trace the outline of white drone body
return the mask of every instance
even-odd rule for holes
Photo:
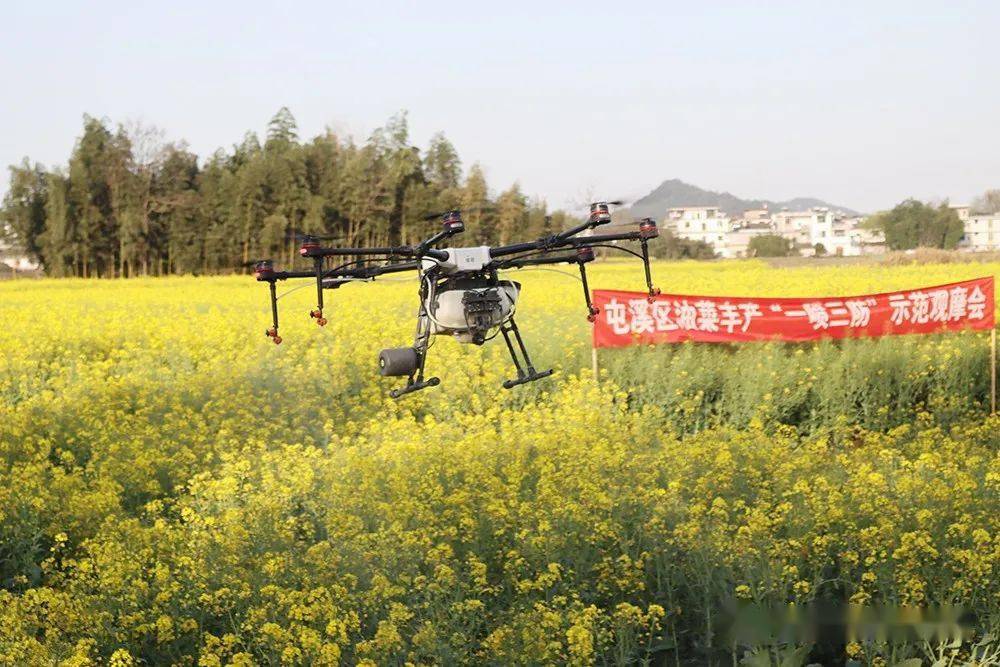
[[[502,325],[514,314],[521,284],[513,281],[500,281],[492,284],[480,276],[492,259],[488,246],[462,248],[444,248],[448,259],[440,260],[423,259],[424,272],[436,268],[444,280],[438,281],[429,281],[421,315],[426,318],[427,334],[432,335],[447,335],[462,343],[482,344],[490,330]]]
[[[451,275],[462,272],[478,272],[483,270],[492,260],[489,246],[478,246],[476,247],[454,247],[441,249],[448,255],[447,259],[441,260],[422,258],[423,271],[427,271],[437,266],[443,275]]]

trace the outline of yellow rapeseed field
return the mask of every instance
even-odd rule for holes
[[[282,346],[262,335],[269,322],[265,287],[245,276],[114,281],[0,281],[0,665],[484,664],[844,664],[998,664],[1000,654],[1000,538],[1000,418],[988,416],[987,337],[984,333],[795,345],[673,346],[602,353],[600,381],[590,375],[589,334],[579,283],[570,275],[526,269],[518,318],[537,367],[558,370],[553,378],[506,392],[499,384],[513,373],[501,344],[478,348],[437,340],[427,367],[443,384],[396,402],[386,395],[399,380],[376,375],[377,350],[411,343],[417,282],[388,280],[327,292],[330,323],[322,330],[307,316],[314,294],[308,287],[282,297]],[[775,269],[758,262],[654,264],[655,283],[667,292],[750,296],[852,294],[918,287],[1000,272],[1000,263]],[[833,641],[808,634],[739,630],[746,609],[783,617],[823,601],[848,615],[896,608],[905,620],[959,606],[967,618],[965,635],[948,637],[902,621],[879,634],[851,625]],[[594,287],[642,289],[640,266],[605,262],[594,268]]]

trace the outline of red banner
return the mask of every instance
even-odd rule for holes
[[[593,303],[600,309],[593,331],[593,347],[618,347],[636,344],[672,343],[690,340],[699,342],[784,341],[804,341],[822,338],[864,337],[992,328],[995,324],[995,297],[993,276],[944,285],[878,294],[846,297],[774,298],[717,297],[661,294],[650,299],[642,292],[599,290],[593,291]]]

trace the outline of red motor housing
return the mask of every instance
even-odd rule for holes
[[[266,281],[273,277],[274,273],[274,269],[273,262],[269,260],[264,260],[257,262],[254,266],[254,276],[259,281]]]
[[[299,249],[300,255],[307,256],[311,251],[319,248],[320,246],[318,239],[311,236],[304,236]]]
[[[643,218],[639,224],[639,232],[641,238],[646,239],[657,238],[659,234],[656,222],[651,218]]]

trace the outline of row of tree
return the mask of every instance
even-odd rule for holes
[[[341,245],[389,245],[414,243],[437,230],[438,222],[424,220],[429,213],[458,207],[467,210],[464,244],[508,243],[513,237],[535,238],[573,223],[563,211],[548,213],[545,201],[527,198],[516,184],[492,198],[481,167],[473,165],[464,176],[457,151],[442,134],[435,135],[424,152],[410,144],[405,113],[393,118],[361,144],[328,131],[308,142],[300,142],[294,117],[283,107],[270,121],[264,143],[252,132],[230,151],[219,150],[203,163],[181,143],[164,143],[160,131],[137,124],[113,126],[107,121],[85,115],[83,130],[65,167],[48,169],[27,160],[10,168],[10,186],[0,208],[0,231],[39,261],[50,276],[106,277],[231,271],[254,258],[270,257],[290,265],[297,258],[295,232],[333,235]]]
[[[575,223],[562,210],[549,214],[545,201],[527,198],[516,184],[492,198],[482,169],[475,163],[464,176],[458,152],[441,133],[433,137],[425,151],[410,144],[405,113],[392,118],[361,144],[328,131],[306,143],[300,141],[294,116],[284,107],[270,121],[263,144],[252,132],[230,151],[219,150],[203,162],[182,143],[166,143],[160,131],[137,123],[112,127],[108,121],[88,116],[66,166],[49,170],[27,159],[10,169],[10,186],[0,205],[0,240],[15,244],[41,263],[48,275],[95,277],[227,272],[257,258],[270,257],[292,266],[297,259],[295,232],[331,235],[342,245],[389,245],[414,243],[437,230],[437,222],[424,219],[430,212],[464,208],[467,228],[464,245],[505,243],[514,238],[536,238]],[[883,231],[890,249],[926,246],[952,249],[962,237],[963,225],[951,208],[907,200],[891,210],[872,215],[866,224]],[[665,232],[653,249],[656,256],[702,258],[715,256],[707,244],[680,239]],[[787,243],[778,237],[759,241],[754,253],[763,256],[788,253]],[[974,203],[977,211],[1000,212],[1000,191],[989,191]]]

